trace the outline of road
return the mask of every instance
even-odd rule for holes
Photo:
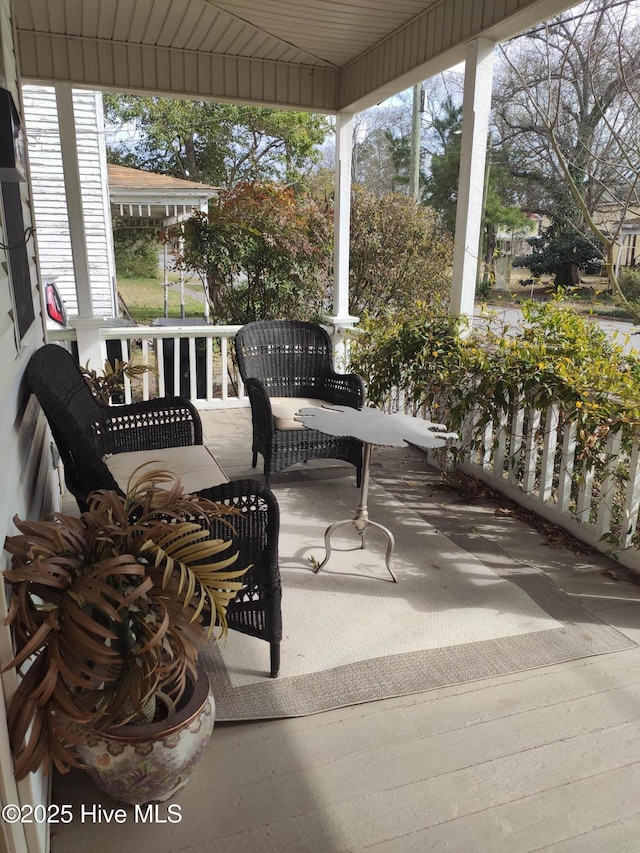
[[[629,321],[616,320],[593,317],[592,319],[618,343],[623,345],[626,354],[635,351],[640,357],[640,327]],[[516,325],[520,322],[522,314],[518,308],[495,306],[488,305],[487,310],[494,311],[498,317],[511,325]],[[480,306],[476,305],[478,313],[473,322],[481,323],[483,319],[480,315]]]

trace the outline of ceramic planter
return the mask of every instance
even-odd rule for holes
[[[144,804],[168,800],[187,783],[193,770],[204,752],[212,732],[215,718],[215,705],[206,672],[198,667],[199,676],[187,701],[171,719],[148,724],[128,725],[89,734],[86,745],[78,747],[80,754],[96,784],[114,800],[130,804]]]

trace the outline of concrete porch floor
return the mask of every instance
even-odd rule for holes
[[[126,853],[232,853],[338,853],[367,850],[382,853],[434,850],[486,853],[639,851],[640,845],[640,648],[299,718],[266,722],[217,725],[206,754],[187,787],[173,801],[181,806],[181,823],[104,825],[80,821],[81,806],[114,805],[79,771],[54,779],[54,801],[73,805],[74,822],[57,828],[52,838],[52,853]],[[372,479],[388,470],[420,487],[433,511],[455,514],[479,537],[486,537],[515,559],[543,568],[566,593],[631,638],[640,643],[640,588],[606,557],[550,546],[544,536],[516,518],[497,516],[493,502],[465,503],[458,494],[441,488],[437,471],[428,468],[419,450],[374,450]],[[262,476],[251,468],[251,426],[249,409],[202,412],[206,439],[230,478]],[[277,496],[278,476],[271,483]],[[315,461],[308,465],[340,464]]]

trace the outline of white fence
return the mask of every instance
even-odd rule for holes
[[[186,396],[200,409],[246,406],[248,402],[234,359],[230,357],[231,343],[240,326],[176,326],[159,327],[103,328],[99,332],[102,340],[112,342],[108,349],[110,356],[119,344],[119,352],[114,355],[122,361],[131,361],[139,365],[147,365],[152,369],[141,377],[136,388],[139,397],[145,400],[155,397],[178,395]],[[131,402],[133,395],[132,382],[125,376],[125,402]]]

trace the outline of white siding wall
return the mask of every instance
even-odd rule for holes
[[[15,514],[32,519],[58,508],[60,500],[59,485],[51,460],[50,436],[44,417],[27,390],[24,376],[27,363],[32,352],[43,343],[43,332],[38,295],[34,240],[30,239],[27,245],[36,318],[19,343],[14,326],[10,272],[5,251],[0,248],[0,379],[0,470],[2,474],[2,488],[0,492],[0,542],[4,541],[6,535],[16,532],[12,519]],[[48,780],[39,773],[15,784],[8,747],[5,705],[15,689],[16,677],[14,672],[7,672],[0,678],[0,801],[4,803],[35,804],[47,800]],[[20,110],[20,98],[10,16],[10,0],[0,0],[0,85],[11,92]],[[7,848],[12,851],[38,853],[47,847],[47,827],[38,824],[24,825],[0,822],[0,833]],[[13,656],[9,629],[4,624],[7,608],[4,584],[0,583],[0,669]],[[20,183],[25,228],[32,224],[29,183]],[[6,233],[3,214],[0,218],[0,242],[6,244]],[[8,556],[3,550],[0,554],[0,570],[8,567]]]
[[[66,203],[55,93],[53,87],[24,85],[23,93],[28,146],[33,188],[34,208],[40,265],[43,276],[56,275],[58,288],[70,315],[78,313]],[[73,96],[90,276],[94,311],[97,316],[112,317],[117,314],[114,299],[114,269],[111,222],[109,212],[102,102],[100,93],[75,90]]]

